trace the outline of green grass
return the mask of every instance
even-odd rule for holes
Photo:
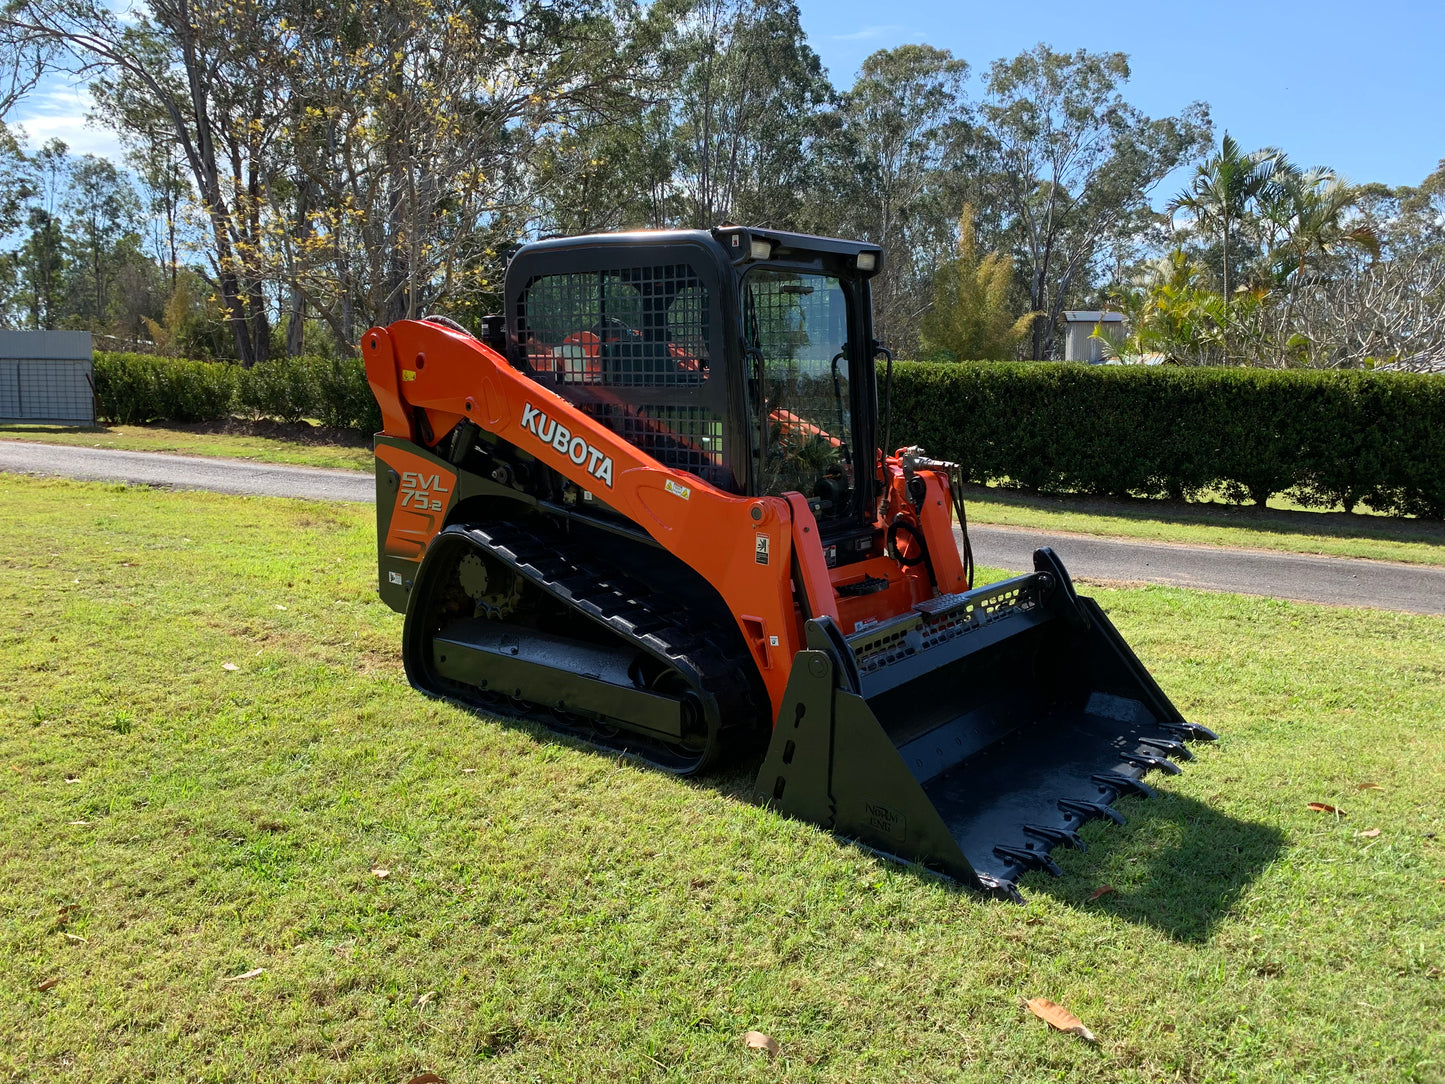
[[[1445,566],[1445,523],[1358,513],[1306,511],[1280,497],[1263,509],[1222,504],[1043,496],[973,486],[965,493],[969,522],[1196,545],[1227,546]]]
[[[343,430],[326,429],[303,422],[290,424],[266,420],[254,422],[230,418],[224,422],[187,425],[165,424],[130,426],[65,427],[61,426],[0,426],[0,439],[6,439],[101,448],[255,460],[259,462],[371,471],[373,463],[370,437]]]
[[[372,512],[368,508],[0,477],[0,651],[0,1079],[402,1081],[429,1069],[452,1081],[1444,1081],[1445,821],[1439,780],[1445,775],[1445,620],[1158,588],[1095,593],[1184,714],[1223,735],[1152,801],[1125,800],[1128,827],[1089,825],[1087,853],[1062,852],[1063,879],[1029,876],[1026,907],[978,900],[743,801],[743,773],[684,783],[417,695],[396,662],[401,620],[375,601]],[[1048,1029],[1021,1006],[1031,996],[1062,1002],[1100,1036],[1097,1048]],[[751,1028],[782,1043],[776,1062],[740,1042]],[[1311,800],[1342,807],[1344,820],[1306,809]]]

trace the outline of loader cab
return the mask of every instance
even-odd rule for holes
[[[585,236],[537,242],[520,248],[507,267],[506,288],[508,346],[514,364],[668,467],[687,471],[728,492],[750,496],[799,491],[809,499],[825,535],[867,522],[875,500],[876,399],[869,281],[882,265],[878,246],[767,230],[724,227],[711,231],[664,231]]]

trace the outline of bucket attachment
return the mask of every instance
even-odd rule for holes
[[[920,604],[908,615],[845,637],[829,617],[807,622],[807,648],[797,655],[756,789],[779,811],[818,824],[897,860],[916,863],[976,888],[1022,901],[1015,882],[1030,869],[1061,873],[1049,852],[1059,843],[1083,849],[1078,828],[1095,816],[1124,821],[1111,805],[1122,793],[1152,794],[1141,778],[1152,768],[1178,773],[1172,758],[1191,759],[1184,740],[1214,740],[1212,731],[1184,720],[1094,601],[1077,595],[1066,571],[1050,548],[1034,552],[1035,573]]]

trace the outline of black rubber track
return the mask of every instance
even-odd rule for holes
[[[605,724],[434,677],[412,661],[429,655],[429,645],[408,644],[408,673],[413,683],[426,691],[468,704],[491,714],[530,719],[557,732],[605,750],[634,757],[675,775],[688,776],[704,772],[733,754],[757,752],[771,725],[770,705],[752,659],[736,626],[721,624],[604,559],[590,547],[538,516],[524,522],[504,521],[455,527],[479,553],[512,569],[534,589],[607,632],[608,637],[631,646],[669,669],[694,693],[702,710],[708,738],[703,749],[682,750],[630,729],[625,718]],[[406,639],[429,634],[414,626],[409,612]]]

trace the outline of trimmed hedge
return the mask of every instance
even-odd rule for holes
[[[1040,491],[1182,499],[1208,492],[1260,502],[1284,492],[1308,506],[1354,508],[1360,501],[1383,513],[1445,518],[1445,378],[1418,374],[1213,368],[1087,366],[1074,363],[898,363],[894,369],[893,434],[961,464],[971,482],[1009,484]],[[309,417],[327,426],[373,433],[382,423],[360,359],[277,358],[247,369],[231,364],[97,351],[94,374],[102,419],[124,424],[215,420],[239,411],[291,421]]]
[[[1285,492],[1308,506],[1352,508],[1362,501],[1378,512],[1445,518],[1445,378],[1420,374],[1213,368],[1089,366],[1072,363],[910,363],[895,366],[892,431],[942,457],[959,462],[971,482],[1011,484],[1038,491],[1183,498],[1214,490],[1233,500],[1262,501]]]
[[[293,422],[310,417],[329,427],[354,429],[371,434],[381,428],[380,413],[366,380],[363,363],[355,358],[286,357],[269,360],[247,369],[233,363],[196,361],[139,354],[99,352],[94,355],[95,386],[102,420],[120,424],[140,424],[161,420],[188,422],[215,420],[240,412]]]

